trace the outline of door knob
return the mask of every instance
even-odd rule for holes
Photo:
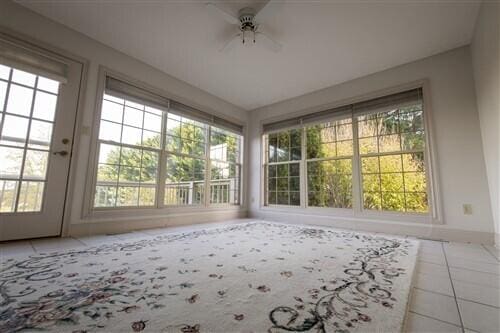
[[[58,151],[52,153],[55,155],[65,156],[68,155],[68,151],[62,150],[63,151]]]

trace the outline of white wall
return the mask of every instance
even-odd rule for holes
[[[146,219],[137,220],[128,218],[126,223],[122,223],[118,220],[98,221],[91,218],[82,219],[82,206],[84,198],[84,186],[87,175],[86,171],[89,158],[90,134],[87,130],[91,129],[95,107],[99,64],[146,83],[175,97],[177,100],[209,112],[223,115],[227,118],[246,124],[248,115],[245,111],[216,97],[173,77],[159,71],[154,68],[85,36],[60,24],[50,20],[10,1],[0,1],[0,27],[9,32],[25,35],[48,46],[57,48],[86,59],[88,63],[87,79],[83,93],[84,98],[83,105],[80,111],[80,129],[84,129],[77,147],[78,156],[73,159],[72,167],[75,173],[74,186],[71,190],[73,197],[68,224],[70,233],[116,232],[144,227],[152,227],[162,225],[173,225],[231,218],[247,215],[245,206],[238,210],[216,211],[212,212],[200,211],[188,215],[182,214],[172,215],[158,219],[150,216]]]
[[[305,95],[252,111],[250,127],[250,167],[252,171],[249,181],[250,216],[293,222],[334,225],[343,227],[411,234],[432,238],[438,238],[489,242],[493,242],[493,226],[484,159],[483,160],[481,137],[474,88],[469,47],[464,47],[377,73]],[[324,211],[319,213],[304,209],[295,209],[291,208],[284,212],[276,213],[267,207],[261,208],[259,201],[259,188],[261,173],[260,163],[261,143],[260,139],[261,123],[269,119],[306,110],[320,110],[323,106],[345,101],[381,90],[399,86],[422,79],[427,79],[430,87],[430,103],[432,107],[434,138],[443,211],[443,225],[429,225],[418,223],[389,222],[385,220],[371,221],[335,216]],[[462,209],[463,203],[470,203],[473,207],[473,215],[464,215]]]
[[[500,154],[500,71],[500,6],[499,2],[491,3],[484,2],[481,7],[477,20],[473,41],[471,46],[477,102],[481,129],[486,168],[496,233],[497,245],[500,244],[500,199],[499,195],[500,183],[500,164],[499,160]]]

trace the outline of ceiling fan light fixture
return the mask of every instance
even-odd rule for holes
[[[233,16],[224,10],[212,3],[207,3],[207,7],[209,8],[234,26],[240,31],[224,44],[224,47],[220,51],[225,52],[229,51],[240,38],[242,44],[245,45],[257,44],[257,36],[258,34],[263,41],[263,46],[275,52],[279,52],[282,48],[281,44],[277,42],[259,29],[259,24],[260,20],[256,17],[261,17],[262,12],[268,7],[271,1],[268,1],[264,7],[260,11],[256,12],[252,7],[245,7],[239,10],[237,18]]]

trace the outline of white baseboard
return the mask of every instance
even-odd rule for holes
[[[220,211],[202,212],[179,214],[162,217],[145,218],[135,219],[118,219],[96,222],[74,224],[70,224],[67,236],[86,236],[102,234],[108,234],[123,233],[146,229],[166,227],[174,227],[205,223],[219,222],[247,217],[247,211],[241,210],[233,210],[229,211]]]
[[[486,232],[455,229],[445,225],[440,225],[409,223],[400,223],[392,221],[386,222],[356,219],[348,219],[335,216],[326,216],[308,215],[292,213],[267,211],[251,211],[249,217],[272,221],[296,224],[303,224],[335,227],[345,229],[401,235],[418,237],[425,239],[464,242],[493,245],[495,242],[495,234],[492,232]],[[500,239],[497,233],[497,244]]]

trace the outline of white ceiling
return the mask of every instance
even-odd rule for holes
[[[236,105],[249,110],[307,93],[470,43],[479,6],[477,1],[408,0],[362,1],[303,1],[272,2],[261,25],[285,46],[278,54],[256,45],[249,47],[239,45],[227,54],[219,52],[224,40],[233,33],[228,24],[206,8],[205,1],[96,1],[68,0],[62,1],[18,0],[21,4],[176,77]],[[222,7],[236,15],[239,8],[247,4],[262,6],[262,1],[216,1]]]

